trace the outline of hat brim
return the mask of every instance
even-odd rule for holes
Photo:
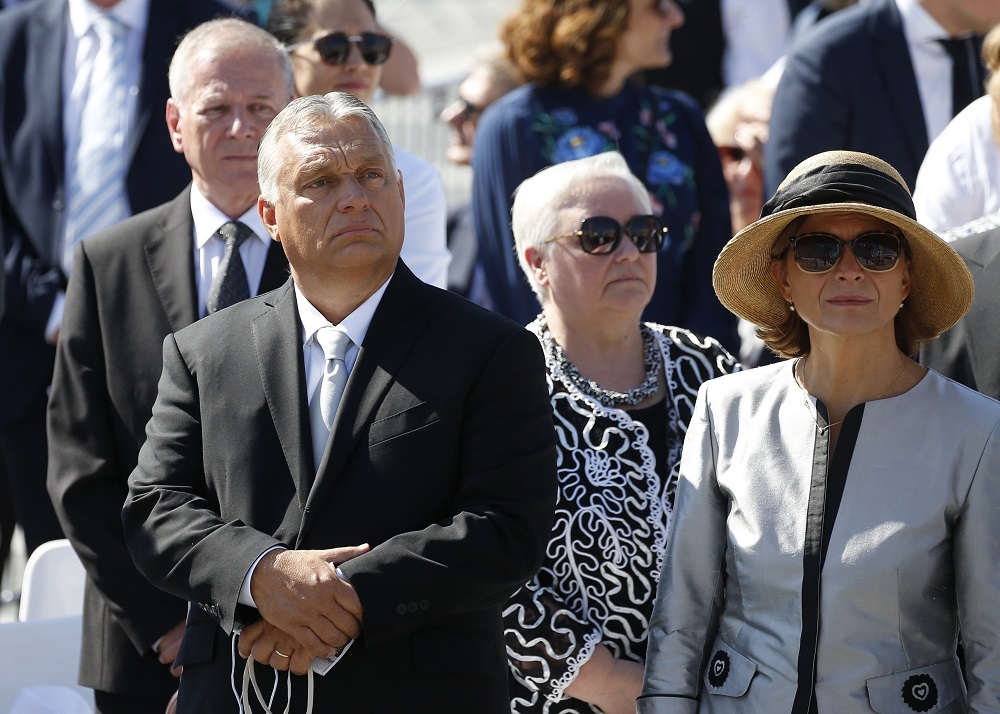
[[[970,309],[974,296],[973,278],[962,258],[940,237],[914,220],[893,210],[858,202],[847,202],[786,209],[761,219],[743,229],[727,243],[716,260],[713,271],[713,285],[720,302],[733,313],[755,325],[773,328],[785,324],[790,310],[771,275],[772,249],[776,240],[790,223],[800,216],[841,213],[859,213],[879,218],[896,226],[908,240],[911,251],[910,265],[911,287],[906,302],[913,314],[919,333],[928,339],[951,328]]]

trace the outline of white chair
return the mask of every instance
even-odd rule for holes
[[[82,697],[92,712],[94,707],[92,691],[77,685],[77,681],[82,631],[82,615],[25,622],[12,622],[0,624],[0,713],[10,712],[15,701],[23,690],[41,686],[56,686],[70,688]]]
[[[45,542],[33,552],[27,561],[23,575],[18,619],[22,622],[64,617],[82,614],[84,586],[86,577],[84,567],[67,539]]]

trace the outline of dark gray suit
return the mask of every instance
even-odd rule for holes
[[[237,604],[243,578],[258,555],[275,544],[308,550],[369,543],[373,550],[341,565],[364,607],[363,635],[328,675],[316,678],[316,711],[455,713],[509,711],[500,607],[537,569],[549,534],[555,498],[555,443],[538,339],[517,325],[420,281],[400,262],[377,308],[348,381],[322,464],[314,469],[304,373],[301,330],[292,285],[213,315],[166,339],[159,393],[123,513],[127,541],[138,566],[155,584],[194,603],[178,663],[183,664],[180,711],[221,713],[237,711],[230,684],[232,628],[258,619],[257,611]],[[241,677],[242,661],[237,657],[235,677]]]
[[[198,320],[190,189],[186,189],[171,202],[131,218],[82,242],[77,249],[68,292],[48,414],[49,438],[48,486],[61,522],[87,570],[80,683],[101,691],[124,695],[169,698],[178,683],[150,650],[151,645],[186,616],[186,603],[155,588],[135,569],[124,540],[119,513],[127,495],[127,478],[135,466],[155,398],[161,369],[163,337]],[[288,278],[287,262],[279,243],[272,243],[260,281],[260,292],[272,291]]]
[[[1000,258],[1000,227],[959,239],[952,245],[963,257],[973,276],[975,283],[975,301],[966,316],[953,328],[922,349],[920,362],[953,379],[995,399],[1000,399]]]

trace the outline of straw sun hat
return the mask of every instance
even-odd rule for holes
[[[974,297],[973,279],[962,258],[943,240],[915,220],[915,211],[910,193],[899,173],[883,160],[867,154],[848,151],[832,151],[814,155],[794,168],[762,210],[761,218],[739,232],[723,249],[715,263],[713,274],[714,289],[723,305],[738,316],[756,325],[773,328],[784,324],[789,316],[789,307],[770,275],[770,261],[786,247],[774,245],[779,236],[796,217],[817,214],[855,212],[880,218],[896,226],[906,238],[910,247],[911,289],[906,301],[923,336],[937,335],[954,325],[970,308]]]

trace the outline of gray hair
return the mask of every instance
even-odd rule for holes
[[[609,179],[621,181],[632,193],[644,212],[653,213],[648,189],[630,170],[622,155],[614,150],[589,157],[564,162],[544,169],[522,182],[516,190],[512,211],[512,227],[518,260],[533,291],[544,305],[548,297],[548,291],[537,282],[525,256],[525,249],[531,246],[547,258],[553,246],[546,240],[554,235],[560,210],[569,206],[580,205],[587,188],[595,182]]]
[[[392,144],[383,125],[369,106],[351,94],[340,92],[332,92],[325,95],[313,95],[295,99],[274,118],[262,137],[258,151],[258,178],[261,194],[265,201],[273,204],[277,197],[277,180],[282,158],[278,150],[279,141],[286,133],[297,134],[300,130],[326,124],[334,124],[353,117],[361,118],[372,130],[381,144],[389,161],[391,171],[395,174],[396,166]]]
[[[288,98],[295,96],[294,77],[291,63],[283,46],[274,36],[253,24],[237,18],[222,18],[209,21],[197,26],[182,39],[175,51],[168,70],[168,79],[171,97],[179,107],[185,103],[192,88],[190,84],[194,66],[206,55],[213,55],[250,49],[271,50],[277,65],[281,68]]]

